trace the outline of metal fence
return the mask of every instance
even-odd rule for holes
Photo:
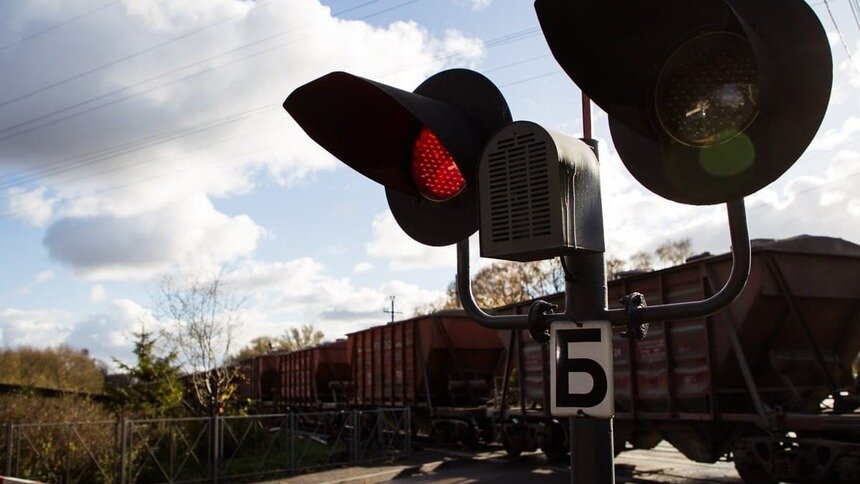
[[[274,477],[299,473],[321,468],[388,460],[408,455],[411,451],[410,412],[408,408],[360,410],[201,418],[148,419],[69,423],[14,423],[0,426],[0,468],[7,476],[61,483],[212,482],[265,476]]]

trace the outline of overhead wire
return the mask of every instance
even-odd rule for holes
[[[96,72],[132,59],[183,39],[187,38],[216,26],[220,25],[258,10],[271,4],[277,0],[271,0],[268,2],[259,2],[246,12],[221,19],[221,20],[188,31],[178,36],[159,43],[108,62],[89,69],[73,76],[57,81],[37,89],[0,102],[0,108],[8,105],[44,92],[48,90],[84,77]]]
[[[4,219],[19,216],[39,209],[47,205],[57,203],[67,203],[84,197],[103,193],[145,182],[160,178],[166,175],[159,175],[154,177],[150,177],[118,185],[114,185],[85,194],[78,195],[73,197],[68,197],[57,200],[50,200],[29,208],[3,214],[0,214],[0,219]],[[107,171],[115,171],[120,169],[153,161],[152,159],[141,161],[136,161],[131,164],[124,165],[123,167],[113,167],[103,172],[86,175],[83,179],[102,174]],[[234,156],[228,159],[235,159],[259,152],[261,150],[255,150],[249,153],[241,154]],[[194,166],[208,166],[218,162],[216,161]],[[509,65],[501,65],[492,69],[494,70],[506,67]],[[274,148],[278,145],[273,145],[266,148],[267,151]],[[204,144],[193,149],[202,149],[206,147]],[[531,78],[522,80],[524,82],[535,79]],[[233,138],[238,138],[245,137],[241,135]],[[0,197],[0,199],[9,198],[8,197]],[[521,61],[509,63],[515,64]],[[255,109],[263,109],[261,107]],[[187,169],[193,169],[193,167]]]
[[[206,163],[192,165],[178,170],[172,169],[156,175],[136,180],[121,184],[110,186],[86,193],[57,200],[49,200],[28,208],[0,214],[0,219],[7,219],[20,216],[58,202],[66,203],[84,198],[90,196],[97,195],[125,188],[139,184],[144,183],[180,173],[191,171],[232,160],[246,157],[255,154],[270,150],[278,146],[276,145],[271,145],[266,147],[224,158],[220,158]]]
[[[492,48],[527,38],[535,29],[531,28],[494,38],[487,42],[488,48]],[[47,168],[47,172],[43,171],[34,173],[30,178],[21,179],[21,175],[27,175],[29,174],[20,172],[14,175],[15,179],[11,182],[0,183],[0,188],[6,188],[28,182],[33,181],[33,177],[38,178],[47,174],[53,174],[55,170],[67,171],[65,167],[58,167],[55,163]],[[458,55],[462,50],[444,54],[436,57],[436,59],[440,59],[449,58]],[[85,166],[92,164],[91,160],[85,160],[73,162]],[[506,66],[500,66],[499,68],[508,67]],[[402,71],[403,67],[397,70]],[[82,114],[82,112],[75,114]],[[516,62],[521,63],[522,61]]]
[[[100,6],[65,20],[39,31],[24,37],[18,40],[2,46],[0,46],[0,51],[8,49],[17,45],[31,40],[35,38],[55,30],[63,26],[81,19],[105,9],[115,4],[120,3],[121,0],[113,0]]]
[[[144,142],[135,142],[119,149],[104,150],[81,159],[76,157],[76,163],[52,165],[41,171],[28,173],[26,177],[19,177],[11,182],[7,181],[0,183],[0,189],[15,188],[38,180],[48,176],[55,176],[89,166],[99,162],[113,159],[167,142],[220,127],[250,118],[268,111],[274,110],[277,106],[265,105],[242,111],[204,124],[178,130],[173,130],[150,137],[144,138]],[[0,199],[6,198],[0,195]],[[51,186],[62,184],[58,183]]]
[[[854,21],[854,22],[860,32],[860,3],[856,0],[848,0],[848,1]]]
[[[830,0],[823,0],[823,4],[826,8],[829,17],[836,31],[838,37],[841,43],[848,58],[849,62],[854,68],[856,70],[860,73],[860,67],[855,63],[853,55],[837,23],[834,15],[830,6]]]
[[[0,134],[10,133],[0,137],[0,142],[9,139],[86,114],[93,111],[178,83],[235,63],[250,59],[305,39],[294,39],[214,66],[210,66],[173,80],[94,106],[11,133],[8,132],[35,122],[40,121],[108,97],[128,91],[151,82],[199,65],[204,64],[234,52],[245,49],[310,26],[306,25],[300,27],[289,29],[253,42],[220,53],[156,76],[115,90],[75,104],[37,117],[17,124],[0,129]],[[360,21],[418,2],[422,0],[407,0],[390,7],[359,17]],[[364,4],[375,3],[380,0],[373,0]]]

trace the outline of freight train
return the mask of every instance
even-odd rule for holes
[[[665,439],[694,462],[713,462],[728,455],[745,482],[860,482],[860,380],[856,374],[860,344],[860,246],[835,238],[803,236],[786,239],[753,241],[751,273],[744,291],[730,307],[711,317],[652,324],[644,340],[629,339],[614,333],[615,450],[650,448]],[[411,407],[413,432],[435,437],[439,442],[475,446],[481,441],[501,443],[511,456],[541,448],[552,460],[568,453],[567,424],[549,414],[549,348],[531,340],[527,331],[496,331],[478,325],[461,310],[453,310],[373,327],[348,335],[347,339],[282,355],[266,355],[243,362],[249,384],[243,386],[244,397],[289,409]],[[617,307],[622,296],[639,291],[652,305],[705,299],[722,286],[731,270],[731,256],[703,254],[675,267],[643,273],[629,273],[608,283],[609,300]],[[496,309],[499,314],[527,313],[532,300]],[[562,293],[542,298],[563,308]]]

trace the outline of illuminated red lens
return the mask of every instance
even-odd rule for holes
[[[413,177],[419,191],[422,195],[431,200],[440,202],[449,200],[461,192],[467,183],[450,153],[431,130],[423,127],[414,146],[412,165]]]

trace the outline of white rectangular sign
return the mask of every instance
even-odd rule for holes
[[[612,327],[610,321],[590,321],[578,323],[562,321],[552,323],[550,331],[551,412],[553,416],[572,416],[581,415],[602,418],[608,418],[614,416],[614,397]]]

